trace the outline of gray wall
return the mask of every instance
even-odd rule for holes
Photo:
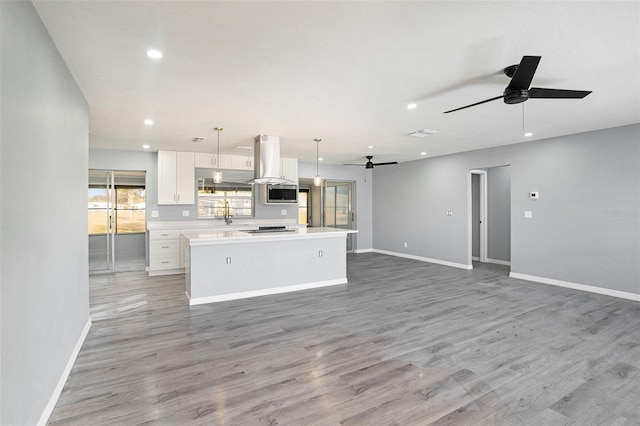
[[[373,176],[370,169],[367,172],[367,177],[365,182],[365,172],[364,167],[344,166],[321,164],[319,167],[319,173],[323,179],[355,182],[355,204],[357,237],[353,240],[356,242],[354,249],[358,251],[372,249],[372,196]],[[313,179],[316,175],[316,164],[299,162],[299,178]]]
[[[87,198],[88,105],[30,2],[0,2],[1,53],[0,62],[1,110],[0,201],[3,210],[0,219],[1,359],[1,405],[0,425],[35,424],[40,418],[60,379],[89,318],[87,239]]]
[[[416,161],[374,170],[375,184],[373,192],[373,246],[378,249],[400,252],[468,265],[467,205],[469,170],[511,164],[511,271],[518,273],[640,294],[640,150],[640,125],[627,126]],[[534,202],[528,198],[529,191],[540,191],[540,199]],[[533,219],[523,219],[524,210],[533,211]],[[446,216],[446,210],[454,210],[454,216]],[[405,240],[409,244],[407,250],[401,247]]]
[[[510,171],[510,166],[489,168],[487,172],[487,258],[497,260],[510,261],[511,241],[511,219],[510,184],[511,180]]]

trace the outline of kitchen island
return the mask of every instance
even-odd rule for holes
[[[185,245],[188,249],[185,254],[186,278],[186,291],[190,305],[217,302],[314,288],[347,283],[346,268],[346,234],[358,232],[354,230],[320,227],[279,230],[275,232],[253,233],[245,231],[183,232],[181,236],[185,241]]]

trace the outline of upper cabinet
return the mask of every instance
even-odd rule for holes
[[[232,157],[234,156],[222,154],[218,156],[217,154],[199,153],[195,153],[195,168],[218,169],[232,169]]]
[[[158,204],[182,204],[186,205],[195,203],[195,156],[193,152],[158,151]]]
[[[238,170],[254,170],[254,159],[253,157],[237,155],[230,155],[231,159],[231,169]]]
[[[298,183],[298,160],[295,158],[289,158],[281,157],[281,177]]]

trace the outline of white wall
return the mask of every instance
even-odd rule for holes
[[[88,106],[83,96],[30,2],[2,2],[0,6],[1,54],[0,61],[0,139],[0,215],[1,371],[0,425],[25,425],[37,423],[47,409],[60,384],[89,323],[87,236],[87,196]]]
[[[511,164],[511,271],[521,274],[631,293],[640,295],[640,137],[640,125],[627,126],[422,160],[374,170],[375,182],[373,194],[373,248],[463,264],[468,264],[468,171]],[[540,191],[540,200],[529,200],[529,191]],[[524,210],[533,211],[533,219],[524,219]],[[446,210],[454,210],[454,216],[446,216]],[[407,250],[402,247],[403,241],[409,242]]]

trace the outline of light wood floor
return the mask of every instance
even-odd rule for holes
[[[348,255],[348,285],[228,302],[188,307],[182,276],[148,278],[143,272],[90,277],[93,325],[50,420],[50,424],[283,425],[489,425],[640,425],[640,303],[508,278],[506,268],[488,264],[469,271],[377,254]]]

